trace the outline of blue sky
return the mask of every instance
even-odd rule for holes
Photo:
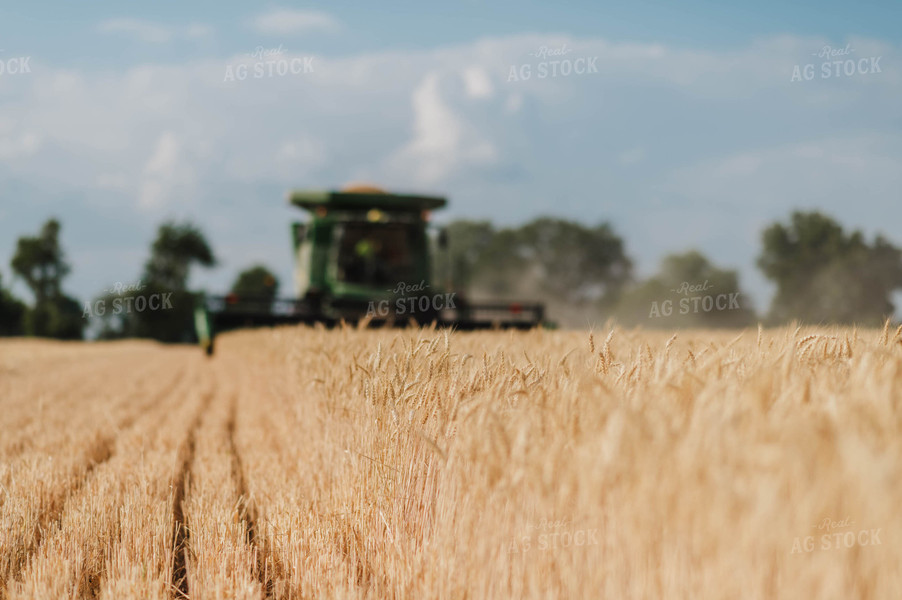
[[[723,47],[744,43],[757,37],[785,34],[824,36],[834,39],[852,35],[893,39],[902,20],[902,3],[887,1],[868,1],[808,0],[789,3],[772,0],[750,3],[726,3],[713,1],[557,2],[516,1],[488,2],[473,0],[443,3],[389,1],[376,3],[340,0],[318,5],[307,3],[256,4],[208,0],[184,1],[71,3],[59,1],[35,0],[29,2],[5,3],[0,9],[0,34],[7,45],[40,50],[49,58],[58,61],[92,58],[113,52],[110,58],[125,60],[139,49],[118,47],[115,40],[104,40],[93,35],[97,23],[114,18],[131,18],[175,28],[188,23],[208,25],[218,33],[214,43],[181,51],[196,55],[259,42],[259,37],[248,24],[261,13],[278,8],[326,12],[348,28],[338,40],[308,30],[294,36],[315,39],[323,52],[350,53],[390,49],[421,49],[488,36],[500,36],[528,32],[563,32],[576,36],[600,36],[616,41],[645,41]]]
[[[295,216],[283,203],[290,187],[329,187],[364,179],[393,188],[447,194],[452,205],[443,218],[485,218],[513,224],[546,213],[593,223],[609,220],[623,237],[643,276],[652,273],[665,254],[697,247],[722,266],[739,268],[742,288],[761,310],[773,290],[754,267],[761,228],[797,208],[822,209],[870,235],[882,231],[900,246],[902,130],[899,24],[902,20],[902,3],[817,2],[734,4],[707,2],[556,3],[519,2],[263,4],[210,2],[72,3],[41,1],[0,5],[0,62],[28,57],[30,73],[0,75],[0,271],[10,283],[9,261],[17,235],[34,232],[51,214],[63,220],[63,241],[74,268],[65,288],[84,300],[116,282],[136,280],[156,226],[165,218],[191,218],[203,227],[222,261],[218,269],[196,275],[194,284],[224,291],[238,270],[260,260],[277,269],[289,293],[291,261],[287,223]],[[256,48],[281,49],[280,59],[311,62],[312,72],[228,81],[228,69],[253,68]],[[598,71],[539,79],[537,51],[564,48],[568,59],[594,59]],[[864,65],[865,70],[824,79],[818,54],[827,45]],[[813,65],[811,79],[791,82],[795,66]],[[531,79],[512,81],[509,72],[529,64]]]

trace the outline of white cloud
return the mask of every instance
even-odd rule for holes
[[[138,193],[138,207],[147,210],[164,208],[180,200],[183,202],[191,200],[194,180],[194,170],[186,156],[183,142],[171,131],[164,131],[157,139],[153,152],[144,166],[142,179]]]
[[[691,198],[699,202],[724,204],[760,214],[771,214],[783,212],[792,206],[817,205],[852,216],[870,204],[873,210],[889,199],[888,191],[902,188],[902,171],[896,167],[902,159],[902,139],[896,136],[878,133],[813,138],[793,143],[775,145],[704,160],[673,171],[666,186],[678,195]],[[891,210],[902,219],[902,207],[894,203],[885,205],[878,210]]]
[[[33,132],[26,132],[16,136],[0,137],[0,159],[9,160],[20,158],[27,158],[36,154],[42,146],[42,136]]]
[[[16,79],[0,102],[0,185],[26,181],[47,190],[48,202],[69,193],[101,196],[124,215],[194,210],[215,236],[227,223],[270,222],[273,207],[285,211],[281,193],[293,186],[332,186],[357,178],[393,188],[449,193],[454,214],[514,223],[546,212],[591,223],[611,218],[639,263],[654,265],[663,253],[682,250],[691,242],[730,265],[753,263],[760,225],[800,206],[819,205],[858,227],[881,227],[899,217],[897,165],[902,161],[900,81],[888,67],[899,50],[882,44],[855,42],[859,54],[882,53],[885,73],[833,81],[789,83],[792,66],[823,46],[823,40],[788,38],[766,40],[725,52],[528,34],[421,51],[370,52],[338,58],[316,56],[314,73],[223,83],[223,70],[234,58],[137,65],[122,71],[43,67],[41,77]],[[597,56],[598,74],[540,79],[507,83],[510,65],[536,61],[528,53],[564,43],[574,51],[568,57]],[[261,236],[260,244],[282,258],[284,240]],[[0,221],[0,240],[17,232]],[[752,232],[744,237],[732,234],[739,228]],[[73,248],[86,241],[72,238]]]
[[[207,25],[195,24],[187,27],[184,31],[184,35],[189,38],[202,38],[211,36],[213,33],[213,28]]]
[[[170,29],[148,21],[130,18],[113,18],[102,22],[98,27],[99,31],[107,33],[121,33],[130,35],[149,43],[165,43],[170,41],[173,35]]]
[[[334,31],[340,27],[339,21],[327,13],[315,10],[305,10],[277,8],[254,17],[253,24],[254,29],[261,33],[271,35],[283,35],[314,31]]]
[[[294,185],[299,181],[312,179],[331,159],[325,144],[314,136],[299,132],[289,139],[278,140],[266,139],[262,136],[258,136],[259,141],[255,143],[251,152],[233,152],[227,166],[230,179],[251,185],[268,182],[285,182],[285,186]]]
[[[470,66],[463,70],[462,75],[467,95],[472,98],[491,98],[494,94],[494,89],[488,74],[484,69],[478,66]]]
[[[457,169],[469,164],[490,164],[496,159],[497,153],[493,145],[481,136],[443,100],[439,85],[439,76],[435,73],[428,73],[412,94],[412,105],[414,113],[413,138],[390,159],[389,163],[393,169],[409,173],[422,185],[432,185],[437,184]]]
[[[71,184],[97,183],[103,173],[128,173],[137,180],[147,176],[148,156],[160,157],[177,142],[160,138],[160,131],[176,132],[180,156],[203,176],[222,181],[237,175],[244,181],[291,181],[289,162],[303,163],[324,177],[345,178],[355,176],[434,185],[488,173],[503,162],[554,188],[562,170],[583,171],[563,186],[597,184],[607,165],[632,164],[649,171],[664,166],[696,169],[679,181],[667,182],[672,193],[683,193],[695,176],[694,195],[705,182],[721,181],[729,187],[730,176],[706,176],[706,169],[739,177],[755,167],[739,134],[750,132],[770,139],[771,145],[788,143],[793,137],[815,153],[830,136],[823,120],[809,119],[810,112],[834,109],[831,122],[854,115],[878,128],[893,120],[900,84],[892,78],[835,82],[825,85],[788,84],[792,63],[823,45],[818,41],[781,38],[728,53],[691,51],[658,44],[615,44],[606,41],[530,35],[491,39],[428,51],[369,53],[338,59],[316,57],[316,72],[298,76],[251,79],[228,87],[221,82],[227,59],[135,66],[122,73],[47,68],[44,77],[24,81],[21,97],[7,96],[2,113],[28,115],[29,130],[41,143],[23,143],[23,132],[9,119],[0,120],[0,148],[5,156],[23,156],[52,148],[61,162],[54,170],[55,180]],[[562,46],[574,49],[570,57],[598,56],[599,74],[507,83],[508,66],[525,61],[541,45]],[[707,128],[734,128],[699,143]],[[678,151],[658,148],[677,139]],[[705,69],[718,74],[716,87]],[[732,163],[712,163],[732,156]]]
[[[167,43],[177,38],[199,38],[211,35],[213,30],[208,25],[195,24],[184,27],[169,26],[142,19],[128,18],[110,18],[98,24],[98,30],[105,33],[117,33],[127,35],[147,43],[162,44]]]
[[[129,182],[129,178],[123,173],[102,173],[96,176],[95,183],[96,187],[103,190],[111,190],[121,192],[126,192],[130,189]]]
[[[326,152],[322,143],[315,139],[303,138],[282,142],[276,154],[276,159],[289,167],[296,173],[308,173],[326,162]]]
[[[619,157],[621,164],[626,165],[633,165],[642,161],[645,157],[645,150],[641,147],[635,147],[621,153]]]
[[[507,100],[505,102],[505,110],[509,113],[515,113],[519,111],[523,104],[523,98],[522,94],[516,93],[508,96]]]
[[[154,176],[166,176],[172,174],[178,163],[180,147],[175,135],[170,131],[162,133],[158,141],[154,152],[145,167],[145,173]]]

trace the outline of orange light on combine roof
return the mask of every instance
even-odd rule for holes
[[[239,299],[238,295],[234,293],[231,293],[226,296],[226,303],[230,305],[236,304],[237,303]]]
[[[429,222],[431,218],[431,212],[428,210],[423,210],[421,213],[421,219],[426,222]]]
[[[341,191],[345,193],[375,194],[386,194],[385,190],[374,185],[366,183],[353,183],[353,182],[344,186]]]
[[[321,218],[326,216],[328,213],[327,208],[321,206],[316,208],[316,215]]]

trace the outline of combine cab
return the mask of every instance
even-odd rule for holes
[[[528,329],[544,323],[544,307],[539,304],[514,303],[472,304],[454,292],[436,288],[432,281],[430,241],[427,231],[430,211],[444,207],[447,201],[442,197],[390,194],[374,187],[359,186],[337,191],[298,191],[289,194],[289,203],[309,213],[308,221],[291,225],[295,258],[296,299],[269,299],[229,296],[204,298],[195,310],[195,326],[201,345],[212,355],[215,334],[229,329],[297,323],[334,325],[342,321],[354,323],[366,318],[371,326],[403,326],[412,322],[421,325],[433,323],[463,329],[511,328]],[[444,245],[444,235],[439,235],[440,245]]]

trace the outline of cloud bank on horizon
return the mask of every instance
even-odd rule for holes
[[[86,298],[113,283],[136,278],[157,224],[166,217],[190,218],[202,226],[222,260],[220,268],[196,279],[199,284],[223,290],[238,270],[258,261],[274,266],[287,283],[291,271],[284,192],[291,187],[332,187],[348,181],[371,181],[389,188],[448,194],[453,202],[444,218],[485,218],[509,225],[548,213],[589,223],[611,221],[645,276],[665,254],[697,247],[723,266],[740,268],[741,284],[764,309],[770,291],[754,265],[761,228],[797,208],[825,210],[849,226],[885,234],[902,245],[891,224],[902,219],[902,156],[899,45],[881,39],[852,36],[842,39],[785,34],[761,38],[726,49],[559,34],[504,34],[430,47],[339,54],[319,51],[307,35],[348,36],[354,33],[341,19],[324,11],[271,8],[241,23],[261,41],[220,54],[128,64],[118,68],[62,65],[30,56],[30,73],[0,74],[0,254],[4,273],[17,236],[35,231],[51,214],[62,218],[64,243],[74,268],[66,288]],[[116,16],[96,23],[97,34],[155,46],[205,42],[222,34],[215,27],[197,22],[179,25]]]

